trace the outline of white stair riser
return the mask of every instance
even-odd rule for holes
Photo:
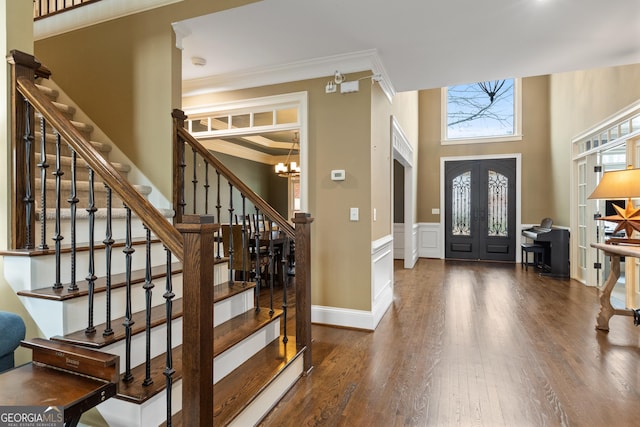
[[[83,329],[88,325],[88,298],[76,298],[62,301],[58,301],[28,297],[20,297],[23,303],[34,319],[46,337],[63,335]],[[125,315],[125,305],[126,291],[125,286],[112,290],[111,318],[116,319]],[[94,325],[106,322],[106,292],[101,292],[94,295]],[[132,311],[137,312],[146,309],[146,297],[142,283],[132,287],[131,297]],[[152,306],[164,305],[166,300],[162,297],[165,291],[164,284],[154,282],[155,286],[152,291]],[[175,275],[172,281],[174,293],[178,299],[182,296],[182,275]]]
[[[151,359],[165,353],[166,347],[167,329],[166,324],[163,324],[151,329]],[[138,333],[132,337],[131,348],[131,366],[134,367],[144,363],[146,355],[146,333]],[[126,345],[124,339],[101,349],[101,351],[120,356],[120,373],[126,372]],[[172,320],[171,326],[172,338],[172,348],[182,344],[182,329],[183,325],[182,318]]]
[[[58,301],[27,297],[21,297],[23,303],[34,319],[46,337],[59,336],[79,330],[87,326],[88,322],[88,298],[78,298],[62,301]],[[253,288],[214,304],[214,325],[218,325],[253,308]],[[112,290],[112,302],[111,315],[112,319],[123,317],[125,313],[126,288],[122,287]],[[106,322],[106,292],[101,292],[94,295],[94,325]],[[146,296],[141,282],[132,287],[132,312],[143,311],[146,307]],[[165,291],[165,282],[164,278],[154,282],[155,287],[151,290],[152,300],[152,306],[164,305],[166,301],[163,295]],[[181,274],[177,274],[172,277],[172,289],[176,299],[182,297],[183,286]]]
[[[166,393],[162,392],[152,397],[141,405],[113,398],[109,399],[96,407],[110,427],[141,427],[158,426],[166,420],[167,407],[166,402]],[[174,414],[182,409],[182,381],[179,380],[173,383],[172,392],[172,413]]]
[[[78,218],[76,222],[76,244],[88,244],[90,237],[89,226],[89,222],[87,218]],[[106,220],[98,217],[106,214],[96,212],[96,217],[94,225],[94,245],[101,245],[106,237]],[[112,231],[111,235],[113,240],[124,240],[126,236],[126,219],[121,217],[119,218],[112,218]],[[136,217],[132,215],[131,226],[131,233],[132,239],[146,238],[146,231],[143,226],[141,221]],[[63,238],[61,245],[68,245],[71,241],[71,222],[69,218],[63,218],[60,222],[60,234]],[[55,249],[55,242],[53,239],[55,235],[55,222],[52,218],[48,218],[46,224],[46,232],[45,243],[51,249]],[[36,247],[40,246],[42,239],[40,222],[37,222],[34,240]],[[80,213],[86,217],[86,210]]]
[[[214,327],[215,327],[234,317],[254,308],[255,307],[254,300],[254,290],[251,288],[230,298],[220,301],[214,305]]]
[[[220,324],[253,308],[252,299],[253,292],[251,288],[246,291],[223,301],[216,303],[214,307],[214,319],[218,318]],[[151,333],[152,341],[151,349],[152,351],[151,358],[163,353],[166,345],[166,324],[153,328]],[[145,342],[146,338],[144,333],[136,334],[132,339],[132,367],[144,362],[145,354]],[[113,344],[102,349],[103,351],[120,356],[121,364],[121,374],[126,369],[124,364],[126,347],[124,341]],[[172,346],[176,346],[182,344],[182,318],[172,320]]]
[[[272,322],[223,353],[217,356],[214,360],[214,384],[227,375],[275,339],[278,339],[280,335],[280,321],[279,319]]]
[[[52,286],[55,281],[56,262],[54,254],[49,256],[29,257],[5,256],[5,276],[16,292],[23,290],[33,290]],[[76,284],[87,284],[85,279],[88,274],[89,260],[89,251],[80,251],[76,252],[75,275]],[[112,249],[111,268],[111,274],[117,274],[125,271],[126,257],[122,251],[124,247],[118,247]],[[135,251],[131,257],[132,270],[144,269],[146,264],[146,246],[134,246]],[[71,253],[61,254],[60,277],[63,284],[71,283]],[[94,260],[95,276],[101,277],[106,275],[106,257],[104,249],[94,251]],[[161,244],[151,244],[151,262],[153,266],[166,264],[166,252]]]

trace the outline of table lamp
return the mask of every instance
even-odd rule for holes
[[[640,232],[640,208],[634,208],[631,198],[640,197],[640,169],[635,169],[630,166],[627,169],[614,171],[605,172],[602,177],[598,185],[588,199],[627,199],[625,209],[614,204],[613,206],[618,214],[597,218],[601,220],[617,223],[614,234],[624,229],[627,239],[609,239],[606,243],[625,243],[640,244],[640,240],[630,239],[634,229]]]

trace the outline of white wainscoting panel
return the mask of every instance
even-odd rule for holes
[[[441,245],[442,240],[442,232],[440,223],[419,223],[419,257],[428,258],[444,258],[444,249]]]
[[[405,228],[403,223],[393,223],[393,249],[394,259],[404,259],[404,228]]]

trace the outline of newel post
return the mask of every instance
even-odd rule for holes
[[[311,330],[311,237],[310,227],[313,220],[308,213],[296,213],[293,219],[295,226],[295,275],[296,297],[296,341],[298,346],[304,346],[304,372],[307,373],[312,369]]]
[[[183,326],[183,375],[182,400],[183,426],[193,426],[210,427],[213,422],[213,276],[212,262],[214,251],[214,234],[217,228],[213,216],[185,215],[176,227],[182,233],[184,240],[183,279],[183,301],[184,305]]]
[[[43,76],[39,71],[42,67],[40,62],[33,56],[13,49],[7,57],[7,61],[11,66],[11,104],[10,108],[11,122],[11,143],[12,163],[11,167],[12,187],[11,216],[12,220],[11,245],[14,249],[34,249],[35,213],[35,203],[34,199],[35,183],[35,158],[33,145],[35,124],[33,108],[28,107],[25,99],[18,90],[17,79],[21,76],[34,82],[36,75]]]
[[[185,178],[184,176],[186,164],[185,157],[185,143],[183,139],[178,136],[177,130],[184,127],[185,121],[187,117],[182,110],[176,109],[172,110],[173,126],[173,154],[172,159],[173,181],[173,206],[175,214],[174,219],[174,224],[180,223],[184,214],[184,209],[186,204],[185,199]]]

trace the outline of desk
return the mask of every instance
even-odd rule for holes
[[[612,316],[617,315],[634,316],[634,310],[630,309],[616,309],[612,306],[610,301],[611,293],[616,283],[620,276],[620,257],[629,257],[640,258],[640,247],[636,246],[596,243],[591,245],[591,246],[604,252],[606,256],[610,256],[611,262],[610,273],[603,287],[599,289],[600,310],[597,316],[596,323],[596,329],[605,331],[609,331],[609,320]]]

